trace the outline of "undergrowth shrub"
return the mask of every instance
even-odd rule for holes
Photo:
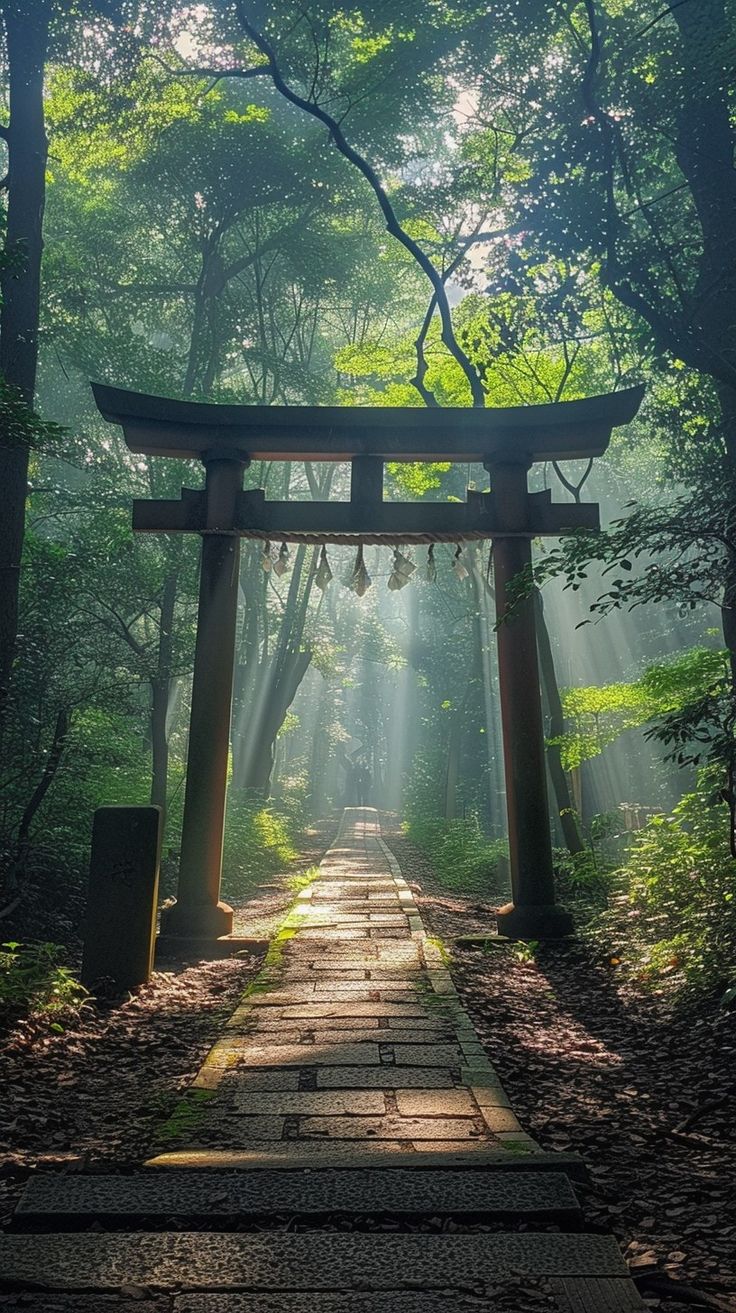
[[[223,862],[223,894],[225,898],[244,898],[250,895],[266,875],[282,870],[297,858],[298,852],[295,845],[296,823],[292,817],[288,817],[257,795],[232,796],[228,803]]]
[[[574,910],[577,925],[582,924],[608,907],[612,880],[611,864],[591,849],[587,848],[580,853],[572,854],[564,849],[554,849],[553,856],[556,894],[558,901]]]
[[[482,832],[475,816],[450,821],[410,814],[403,826],[404,832],[428,857],[439,881],[447,888],[458,892],[487,897],[506,893],[506,864],[508,849],[505,840],[489,840]]]
[[[30,1014],[47,1021],[51,1029],[60,1031],[64,1028],[63,1022],[70,1014],[78,1012],[88,993],[64,963],[64,948],[53,943],[43,942],[24,944],[11,941],[0,945],[0,1019],[5,1023]]]
[[[727,988],[736,978],[736,863],[729,852],[727,811],[716,795],[717,784],[710,771],[702,771],[694,791],[684,796],[670,815],[655,815],[633,840],[628,859],[616,874],[617,894],[612,903],[615,920],[628,928],[628,949],[641,978],[657,982],[669,978],[675,987],[689,986],[699,989]],[[625,940],[622,952],[628,952]]]

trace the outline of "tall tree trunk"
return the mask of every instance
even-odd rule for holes
[[[465,555],[470,567],[470,576],[475,606],[475,633],[481,690],[483,699],[488,788],[487,795],[488,817],[492,833],[504,833],[505,819],[503,805],[504,782],[502,764],[502,734],[500,722],[500,707],[494,672],[492,649],[494,639],[493,622],[489,609],[494,600],[494,592],[484,571],[482,556],[476,544],[467,544]]]
[[[549,717],[548,740],[558,739],[564,732],[565,726],[564,713],[556,673],[552,648],[541,593],[537,589],[534,594],[537,617],[537,643],[542,686]],[[581,837],[567,779],[562,764],[559,744],[548,741],[546,748],[547,763],[565,843],[571,855],[584,851],[584,844]]]
[[[233,745],[234,760],[233,785],[238,790],[255,790],[265,796],[269,793],[276,737],[311,661],[311,652],[301,647],[312,584],[317,561],[317,550],[313,549],[307,578],[302,589],[302,577],[307,549],[299,546],[296,554],[278,641],[274,653],[261,659],[252,679],[242,680],[243,698],[234,720]]]
[[[457,819],[457,791],[460,769],[461,729],[460,711],[456,710],[451,713],[451,718],[448,732],[444,795],[444,817],[447,821]]]
[[[731,702],[731,751],[727,766],[727,784],[722,795],[730,810],[729,841],[732,858],[736,858],[736,744],[733,737],[736,725],[736,553],[730,550],[727,554],[723,592],[721,603],[721,620],[724,643],[728,652],[729,662]],[[736,390],[722,384],[719,388],[719,395],[724,431],[728,477],[733,490],[732,496],[736,496]],[[728,539],[732,536],[729,530]]]
[[[41,257],[47,147],[44,118],[43,83],[49,30],[50,8],[43,0],[7,0],[2,5],[8,60],[9,94],[9,122],[1,131],[8,148],[8,198],[4,264],[0,277],[3,304],[0,313],[0,374],[30,409],[33,405],[37,372]],[[25,527],[28,469],[27,445],[0,446],[0,486],[3,498],[3,512],[0,518],[0,735],[3,728],[17,636],[20,565]]]
[[[151,803],[160,806],[165,813],[167,802],[168,768],[169,753],[167,724],[171,686],[173,655],[173,636],[174,616],[179,577],[178,569],[173,569],[165,578],[161,597],[159,627],[159,640],[156,672],[151,681],[151,718],[152,770]]]
[[[67,742],[70,725],[70,714],[66,707],[58,711],[52,740],[41,776],[24,810],[18,828],[15,861],[7,877],[7,891],[12,894],[20,892],[22,898],[22,888],[30,845],[32,823],[44,800],[57,774]]]

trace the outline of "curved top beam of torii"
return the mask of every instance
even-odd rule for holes
[[[632,421],[645,394],[643,386],[579,400],[501,408],[349,407],[259,406],[192,402],[139,393],[93,382],[94,401],[105,419],[122,427],[127,445],[134,453],[194,459],[215,448],[247,453],[251,460],[291,460],[346,461],[365,454],[389,461],[513,461],[560,460],[596,457],[605,452],[613,429]]]

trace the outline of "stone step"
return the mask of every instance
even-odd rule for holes
[[[16,1313],[447,1313],[451,1308],[454,1313],[645,1313],[645,1307],[629,1278],[560,1278],[492,1280],[484,1296],[455,1292],[437,1295],[407,1290],[397,1294],[348,1293],[330,1294],[202,1294],[194,1293],[165,1299],[149,1298],[140,1290],[130,1296],[64,1294],[21,1295],[18,1302],[0,1297],[0,1309]]]
[[[334,1169],[321,1172],[268,1171],[235,1174],[190,1172],[79,1176],[50,1173],[35,1175],[27,1185],[15,1212],[20,1220],[100,1218],[199,1218],[297,1216],[308,1218],[339,1215],[415,1217],[428,1216],[518,1219],[527,1222],[556,1222],[575,1226],[579,1220],[579,1204],[567,1176],[561,1173],[408,1170],[396,1169],[372,1172]]]
[[[0,1269],[5,1289],[66,1292],[121,1291],[135,1285],[152,1291],[273,1292],[395,1292],[418,1289],[428,1294],[453,1291],[483,1294],[496,1282],[514,1277],[624,1278],[628,1271],[612,1237],[557,1233],[497,1233],[437,1235],[310,1232],[301,1234],[274,1232],[257,1234],[184,1232],[166,1233],[64,1233],[39,1235],[7,1234],[0,1236]]]
[[[552,1153],[531,1149],[522,1141],[497,1149],[487,1147],[487,1142],[480,1141],[471,1147],[466,1141],[458,1148],[430,1147],[423,1141],[421,1149],[409,1150],[396,1149],[390,1141],[379,1147],[373,1142],[334,1142],[288,1140],[255,1142],[246,1149],[190,1147],[161,1153],[145,1162],[146,1168],[207,1171],[279,1170],[368,1169],[405,1168],[412,1171],[428,1168],[489,1168],[502,1171],[547,1170],[562,1172],[576,1179],[585,1177],[585,1166],[579,1155],[572,1153]]]

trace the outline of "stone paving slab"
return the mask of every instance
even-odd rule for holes
[[[580,1234],[524,1233],[453,1235],[390,1235],[370,1233],[310,1233],[301,1235],[182,1232],[164,1234],[82,1233],[0,1236],[0,1266],[6,1282],[42,1284],[57,1290],[114,1290],[132,1283],[155,1290],[182,1289],[265,1291],[361,1291],[368,1287],[376,1291],[393,1291],[419,1284],[426,1292],[478,1287],[477,1294],[496,1279],[511,1276],[620,1277],[628,1273],[613,1238]]]
[[[356,978],[346,978],[342,972],[332,975],[329,982],[323,981],[318,976],[313,983],[315,998],[319,998],[326,990],[344,993],[359,993],[367,988],[374,989],[398,991],[415,991],[421,978],[417,972],[415,980],[407,978],[390,978],[368,977],[363,972]]]
[[[72,1294],[59,1294],[47,1292],[38,1298],[26,1293],[19,1295],[4,1296],[0,1293],[0,1313],[175,1313],[175,1297],[171,1295],[160,1295],[155,1300],[141,1299],[131,1299],[113,1294],[96,1295]],[[220,1313],[226,1313],[224,1305]],[[186,1313],[183,1308],[178,1313]]]
[[[379,1087],[387,1089],[412,1088],[446,1088],[454,1086],[450,1070],[439,1068],[422,1068],[382,1066],[378,1069],[334,1066],[321,1068],[317,1073],[316,1082],[319,1088],[342,1088]]]
[[[437,1066],[452,1067],[460,1067],[461,1053],[457,1045],[414,1044],[394,1043],[392,1047],[396,1064],[423,1067]]]
[[[363,1016],[382,1018],[400,1017],[407,1018],[427,1018],[427,1009],[418,999],[411,1002],[384,1002],[377,1000],[367,1002],[346,997],[335,1004],[325,1001],[285,1006],[282,1014],[285,1020],[326,1017],[340,1017]]]
[[[393,1044],[397,1038],[397,1033],[387,1028],[381,1028],[374,1031],[351,1031],[313,1030],[307,1033],[312,1034],[316,1044],[334,1044],[340,1042],[340,1036],[346,1042],[357,1042],[369,1039],[380,1043]],[[440,1045],[446,1042],[449,1037],[447,1031],[423,1031],[416,1033],[417,1042],[428,1043]]]
[[[259,1142],[270,1140],[282,1141],[284,1133],[284,1117],[267,1115],[241,1116],[233,1117],[226,1108],[222,1110],[213,1109],[206,1123],[208,1137],[216,1136],[220,1138],[224,1129],[230,1135],[232,1123],[236,1122],[238,1131],[237,1142],[244,1140]]]
[[[358,1030],[365,1032],[379,1029],[379,1017],[331,1017],[325,1018],[321,1017],[303,1020],[287,1018],[281,1018],[280,1014],[272,1019],[270,1014],[266,1015],[259,1014],[256,1020],[249,1023],[256,1025],[261,1032],[278,1033],[285,1028],[313,1029],[317,1028],[328,1029],[334,1032],[339,1031]],[[418,1023],[416,1019],[408,1019],[413,1029]],[[367,1033],[366,1038],[371,1038]]]
[[[389,1169],[383,1172],[328,1170],[318,1172],[202,1173],[198,1172],[148,1173],[132,1176],[102,1175],[85,1177],[58,1173],[39,1174],[31,1179],[18,1206],[17,1216],[28,1219],[43,1217],[199,1217],[295,1215],[303,1216],[350,1215],[516,1217],[576,1222],[580,1207],[567,1177],[560,1173],[490,1173],[486,1171],[414,1170]]]
[[[338,1139],[410,1140],[453,1141],[481,1138],[482,1132],[472,1118],[413,1117],[398,1115],[377,1118],[344,1116],[328,1117],[302,1117],[299,1122],[299,1136],[309,1138],[320,1136]]]
[[[343,941],[368,939],[369,931],[365,929],[358,929],[348,928],[331,930],[327,929],[305,928],[299,931],[302,939],[330,941],[338,940]]]
[[[255,1035],[273,1045],[315,1044],[319,1046],[363,1043],[368,1041],[393,1045],[397,1039],[414,1040],[418,1044],[445,1044],[451,1036],[447,1031],[431,1031],[405,1032],[401,1036],[386,1027],[377,1027],[373,1029],[333,1029],[329,1018],[308,1022],[281,1022],[278,1028],[272,1028],[264,1035],[263,1029],[250,1024],[230,1028],[244,1040],[249,1036]]]
[[[241,1068],[226,1069],[214,1067],[203,1067],[195,1080],[193,1088],[211,1088],[216,1085],[217,1090],[222,1092],[231,1087],[240,1091],[296,1091],[299,1086],[299,1070],[249,1070]]]
[[[454,1291],[438,1295],[403,1293],[399,1294],[281,1295],[274,1297],[231,1295],[184,1296],[175,1300],[173,1313],[448,1313],[450,1308],[457,1313],[645,1313],[646,1308],[632,1282],[626,1279],[582,1279],[577,1282],[564,1282],[559,1279],[549,1278],[535,1281],[501,1281],[493,1284],[493,1291],[485,1298]],[[578,1293],[584,1287],[582,1304]]]
[[[367,1041],[359,1044],[320,1045],[303,1043],[293,1044],[265,1044],[247,1043],[237,1036],[228,1042],[228,1048],[222,1051],[223,1059],[231,1058],[229,1065],[243,1064],[249,1067],[309,1067],[317,1065],[374,1065],[380,1063],[380,1054],[378,1046]]]
[[[414,1117],[419,1116],[442,1117],[462,1115],[473,1116],[477,1111],[476,1102],[464,1088],[442,1090],[412,1089],[397,1089],[395,1096],[398,1110],[403,1116]]]
[[[383,1115],[386,1109],[385,1096],[381,1091],[358,1090],[352,1091],[301,1091],[266,1094],[247,1092],[238,1094],[236,1089],[231,1088],[230,1097],[239,1114],[250,1116],[261,1114],[264,1106],[268,1106],[269,1112],[279,1116],[306,1116],[327,1117],[344,1116],[361,1117]]]

